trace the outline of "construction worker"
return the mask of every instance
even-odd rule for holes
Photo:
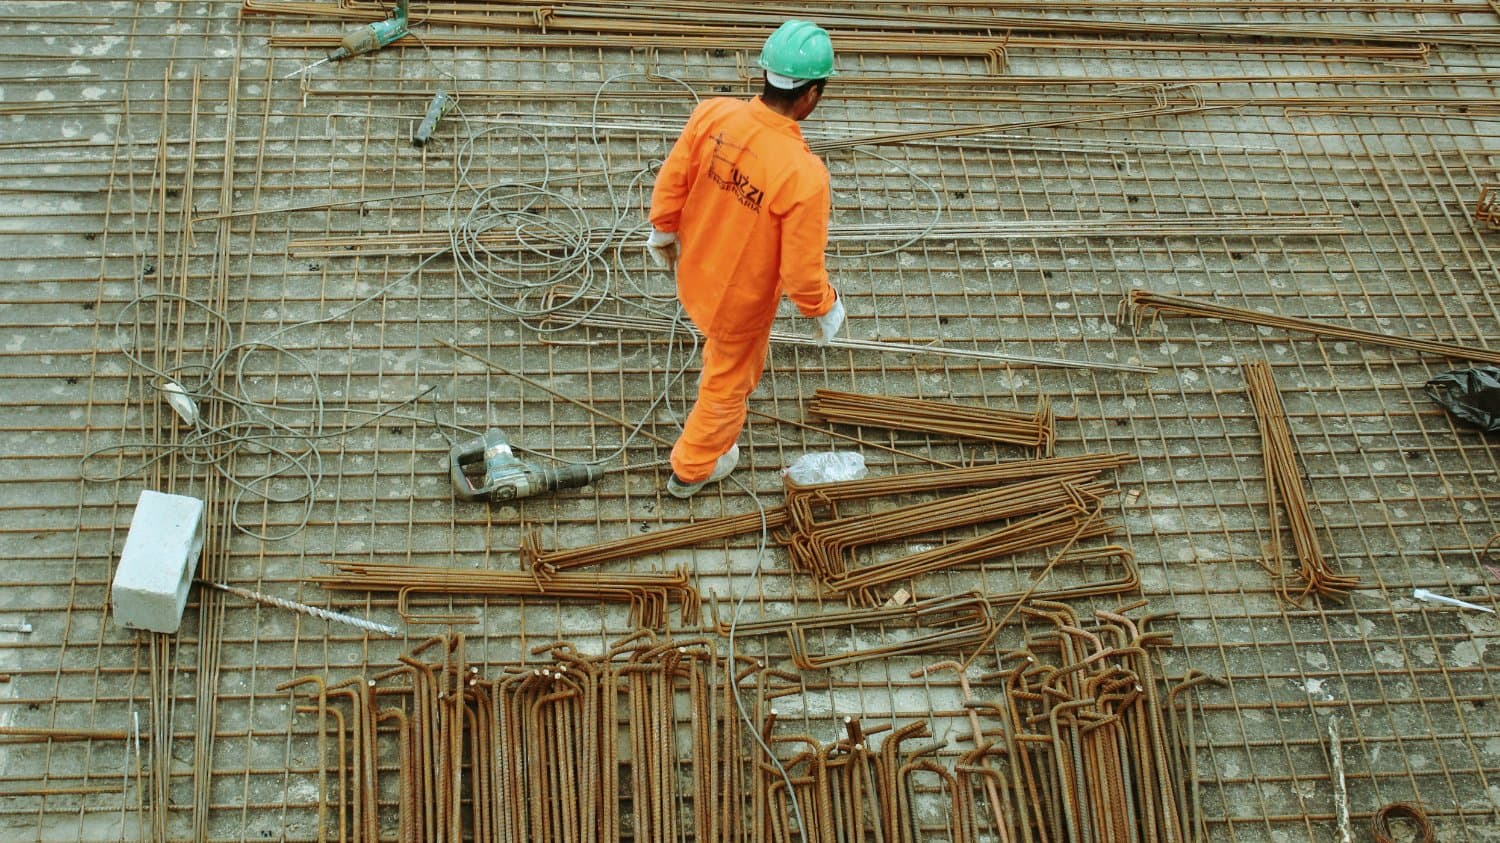
[[[828,343],[846,319],[843,305],[829,282],[824,260],[830,211],[829,175],[822,161],[808,148],[797,125],[817,107],[828,78],[836,72],[829,34],[815,24],[791,19],[767,38],[758,63],[765,72],[762,95],[751,100],[712,98],[697,106],[657,175],[651,201],[648,252],[660,268],[676,268],[677,293],[683,309],[704,337],[698,396],[670,456],[673,473],[667,485],[668,493],[683,499],[731,474],[739,458],[737,439],[746,419],[746,401],[763,373],[774,315],[784,291],[802,315],[817,319],[820,343]]]

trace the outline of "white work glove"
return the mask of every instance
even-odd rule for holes
[[[826,345],[835,338],[845,322],[846,314],[841,298],[836,298],[835,303],[826,314],[817,318],[819,328],[818,345]]]
[[[678,257],[678,238],[676,234],[653,229],[645,244],[646,249],[656,266],[661,269],[673,269]]]

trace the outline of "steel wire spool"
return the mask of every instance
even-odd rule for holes
[[[1416,834],[1411,839],[1412,843],[1435,843],[1436,839],[1435,833],[1425,811],[1415,803],[1396,802],[1385,805],[1375,813],[1372,823],[1372,832],[1374,843],[1396,843],[1396,839],[1390,835],[1389,823],[1390,817],[1400,817],[1410,821],[1416,828]]]

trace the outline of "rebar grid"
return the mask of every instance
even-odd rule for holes
[[[795,420],[817,386],[1007,407],[1054,401],[1059,453],[1131,452],[1141,465],[1120,470],[1121,519],[1150,600],[1179,610],[1167,673],[1204,670],[1234,681],[1199,690],[1197,766],[1210,840],[1325,839],[1333,821],[1323,721],[1343,714],[1351,807],[1358,825],[1387,803],[1418,801],[1449,839],[1483,839],[1496,829],[1492,625],[1409,599],[1414,585],[1494,606],[1474,552],[1496,531],[1494,446],[1447,421],[1418,388],[1444,365],[1291,334],[1192,321],[1135,334],[1112,318],[1125,291],[1136,286],[1313,318],[1345,316],[1405,335],[1471,342],[1499,337],[1492,234],[1472,209],[1500,168],[1484,125],[1462,115],[1494,98],[1493,57],[1485,50],[1438,48],[1393,65],[1367,57],[1035,47],[1007,49],[1001,74],[986,55],[926,60],[861,51],[807,130],[814,140],[1044,120],[1136,108],[1158,96],[1237,109],[882,146],[893,167],[860,151],[829,152],[838,222],[921,231],[937,205],[911,174],[935,186],[945,222],[1095,223],[1126,215],[1336,217],[1354,233],[1161,235],[919,240],[894,255],[832,264],[860,336],[1157,365],[1160,375],[1083,374],[801,350],[776,352],[754,408]],[[119,483],[79,484],[78,454],[118,442],[165,441],[184,433],[143,374],[122,363],[113,325],[127,299],[157,289],[220,304],[237,339],[339,311],[412,268],[413,254],[287,255],[290,243],[444,232],[460,121],[423,156],[403,140],[434,86],[455,73],[472,133],[502,109],[529,112],[476,144],[473,181],[539,180],[544,148],[558,185],[594,216],[609,209],[595,172],[633,169],[663,154],[689,103],[679,87],[636,80],[609,86],[596,121],[589,108],[603,78],[640,68],[682,77],[702,93],[746,93],[747,48],[616,50],[620,40],[530,39],[524,47],[401,47],[295,84],[273,81],[314,55],[291,39],[337,37],[336,25],[234,17],[235,6],[131,6],[123,17],[59,3],[44,14],[5,14],[7,113],[27,123],[0,151],[0,185],[26,216],[0,266],[7,294],[5,516],[13,615],[34,625],[7,649],[0,719],[16,728],[62,729],[47,744],[7,746],[0,821],[25,837],[227,839],[318,839],[316,732],[273,687],[293,677],[391,665],[409,647],[236,601],[190,606],[182,635],[157,642],[122,635],[107,618],[107,586],[136,490],[144,485],[227,500],[210,473],[175,454]],[[476,304],[442,261],[334,323],[283,338],[286,348],[317,360],[322,395],[357,420],[439,385],[416,406],[317,447],[330,462],[301,537],[265,543],[225,530],[217,563],[228,583],[389,623],[398,619],[394,598],[343,599],[301,584],[324,556],[518,571],[524,520],[563,548],[755,509],[733,486],[685,505],[662,498],[654,472],[610,477],[590,490],[493,510],[453,504],[441,463],[454,428],[501,424],[518,443],[571,459],[594,459],[624,440],[618,428],[456,357],[443,340],[481,351],[625,419],[640,419],[683,351],[655,339],[589,331],[538,337]],[[1273,540],[1260,503],[1260,446],[1238,371],[1251,357],[1270,360],[1338,564],[1374,586],[1344,607],[1284,611],[1256,563]],[[870,663],[802,676],[803,694],[778,703],[801,730],[831,742],[842,716],[964,721],[954,676],[908,677],[916,662]],[[1286,22],[1302,26],[1465,24],[1494,11],[1484,3],[1209,4],[1117,1],[1050,4],[1059,16],[1149,20],[1165,10],[1199,23]],[[421,611],[473,614],[469,657],[479,665],[517,660],[538,640],[616,638],[633,630],[625,610],[439,599]],[[640,574],[691,563],[703,593],[748,594],[746,619],[830,610],[771,553],[758,577],[754,537],[611,568]],[[196,361],[223,346],[216,321],[164,302],[126,332],[169,364]],[[781,468],[804,452],[849,444],[753,418],[741,475],[772,505]],[[1046,561],[1033,557],[944,575],[916,596],[1012,589]],[[284,355],[260,354],[245,369],[252,396],[311,404],[307,377]],[[1021,455],[913,434],[864,431],[884,446],[957,464]],[[300,505],[249,501],[238,517],[276,533],[298,525]],[[824,654],[881,632],[853,628],[809,637]],[[923,470],[919,459],[865,451],[876,473]],[[1203,91],[1115,92],[1113,85],[1193,80]],[[264,453],[237,454],[234,475],[249,479],[273,464]],[[791,655],[780,643],[746,639],[741,647],[774,664]],[[107,453],[89,463],[97,475],[130,469],[131,456]],[[632,253],[633,271],[659,296],[671,288]],[[1019,13],[1012,4],[956,4],[956,14]],[[47,35],[86,45],[75,58],[41,42]],[[638,439],[617,465],[656,455]],[[671,418],[657,410],[649,429],[670,437]],[[1002,632],[990,660],[1021,640]],[[168,737],[180,764],[157,753]]]

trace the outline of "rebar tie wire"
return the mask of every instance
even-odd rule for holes
[[[1420,805],[1415,803],[1397,802],[1382,806],[1374,815],[1372,821],[1372,840],[1376,843],[1397,843],[1390,830],[1390,821],[1392,817],[1399,817],[1410,821],[1416,828],[1415,836],[1411,838],[1411,843],[1435,843],[1436,839],[1435,831],[1425,811]]]

